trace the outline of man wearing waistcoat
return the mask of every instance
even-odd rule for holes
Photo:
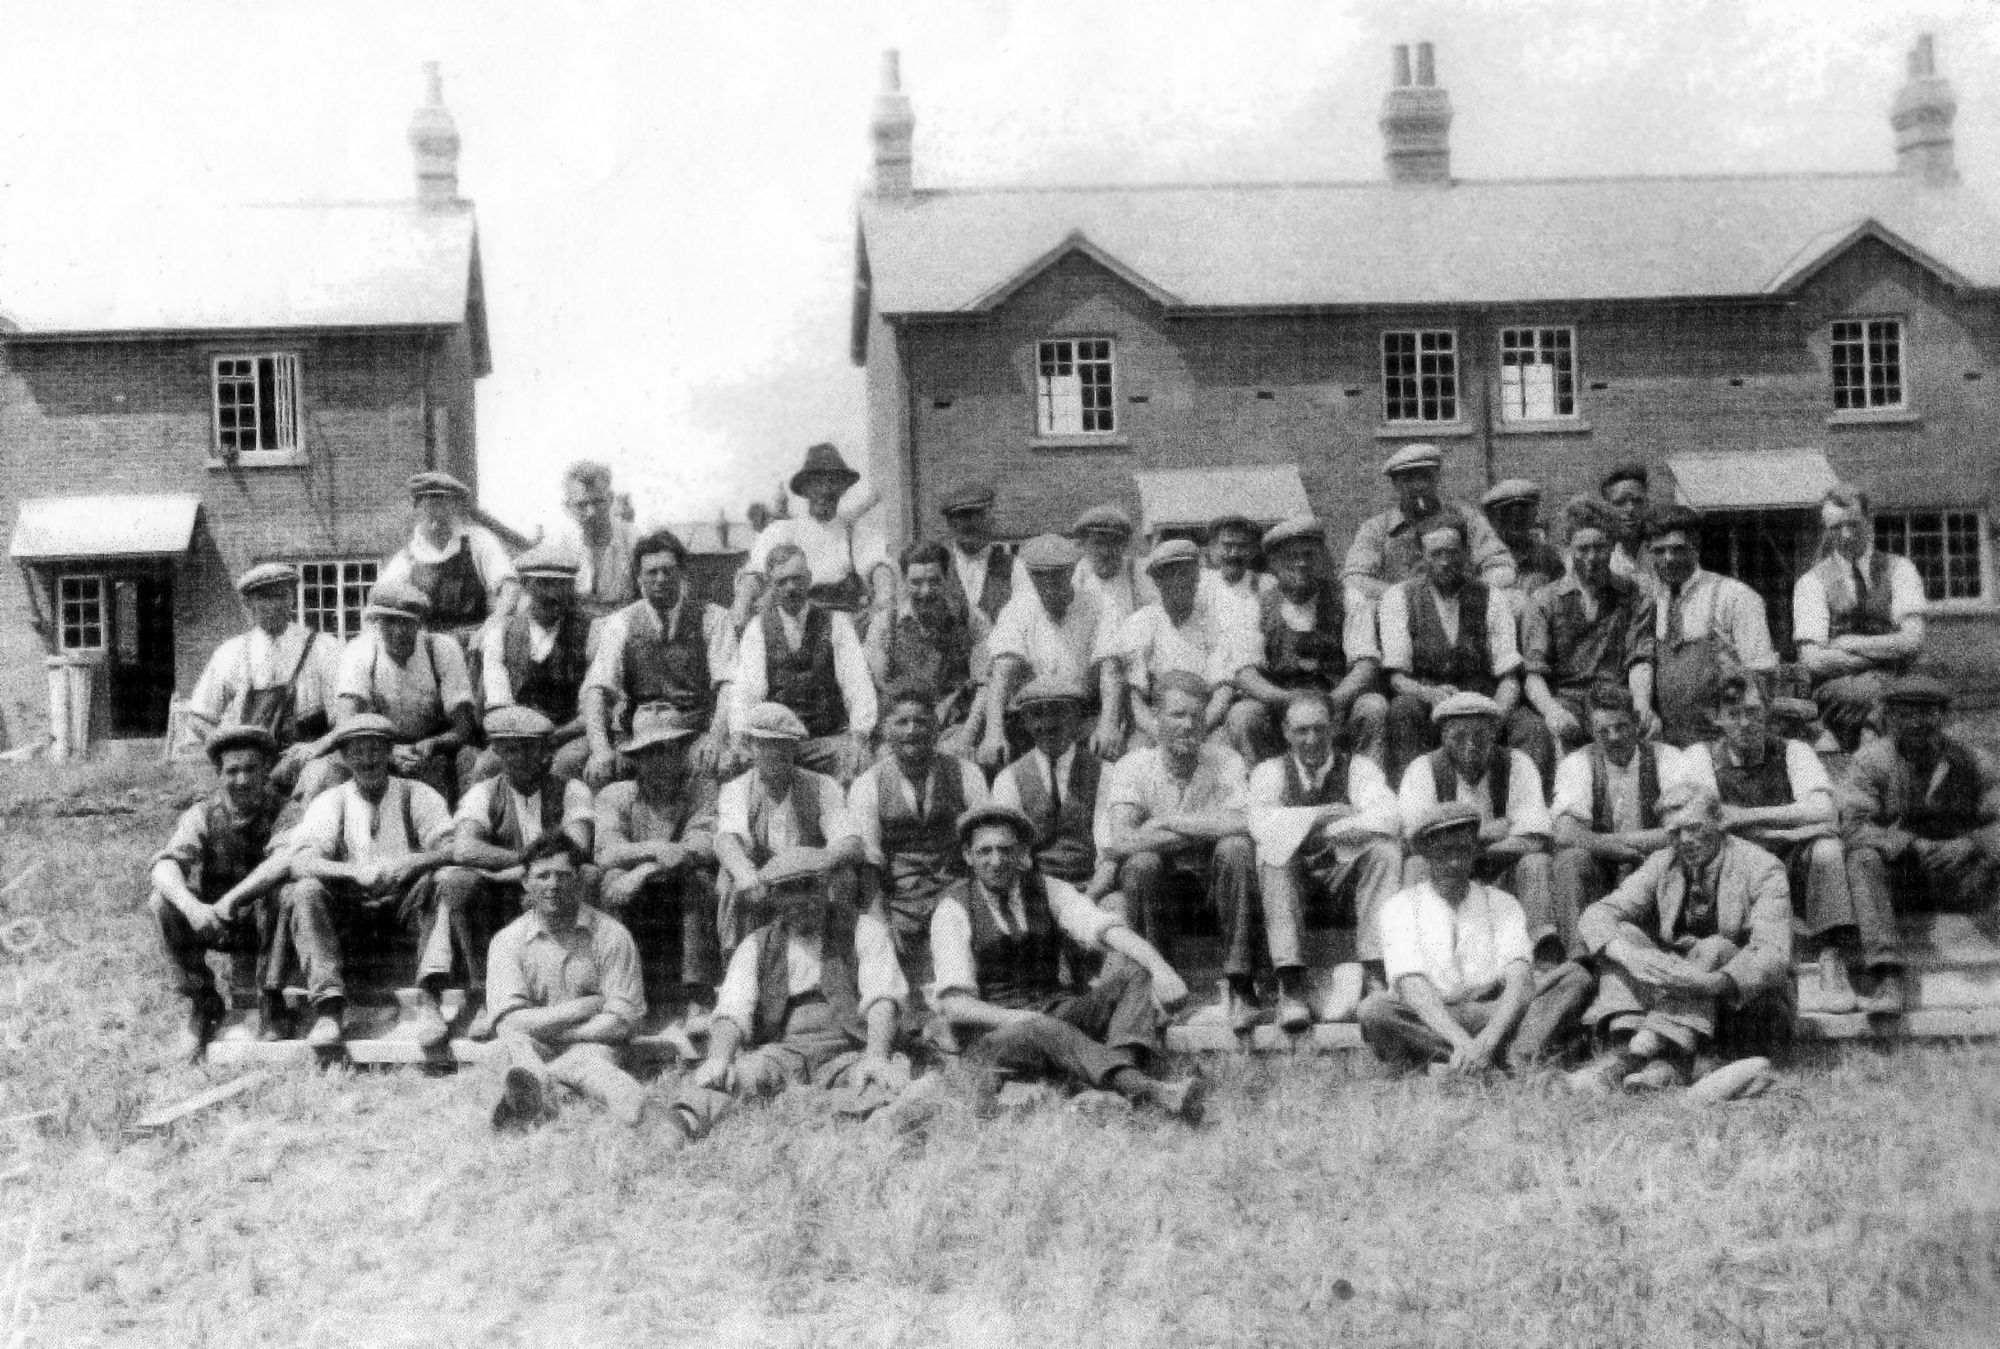
[[[950,574],[951,558],[945,546],[930,540],[909,545],[900,557],[904,591],[892,616],[871,625],[863,646],[877,690],[908,682],[935,690],[938,700],[935,710],[948,752],[968,758],[980,740],[986,708],[984,692],[991,624],[983,610],[959,603]]]
[[[1278,724],[1296,692],[1317,691],[1327,696],[1337,732],[1354,752],[1382,765],[1388,704],[1378,689],[1380,662],[1372,603],[1350,610],[1330,569],[1324,525],[1309,515],[1282,521],[1263,534],[1263,546],[1275,583],[1261,592],[1256,601],[1257,629],[1256,660],[1233,673],[1241,698],[1229,711],[1230,740],[1246,763],[1257,763],[1280,753],[1285,745]]]
[[[590,751],[583,776],[594,791],[630,774],[630,766],[619,761],[615,741],[629,732],[638,707],[661,702],[677,711],[699,734],[690,752],[697,772],[714,773],[720,765],[728,734],[728,683],[734,666],[735,638],[728,612],[694,597],[685,579],[686,546],[670,531],[657,530],[643,536],[633,544],[632,563],[640,599],[600,621],[596,650],[585,678],[580,702]]]
[[[1014,712],[1033,741],[1028,751],[1000,771],[993,783],[992,800],[1024,814],[1034,829],[1029,848],[1037,870],[1084,891],[1095,902],[1116,887],[1116,864],[1098,856],[1097,842],[1105,824],[1102,785],[1107,766],[1083,742],[1084,689],[1079,685],[1054,679],[1035,679],[1020,689],[1013,701]]]
[[[1017,590],[1026,584],[1018,575],[1016,549],[992,539],[991,509],[996,497],[991,483],[966,482],[947,489],[940,497],[940,508],[949,536],[947,579],[954,585],[961,612],[981,614],[991,625]]]
[[[1576,497],[1565,507],[1563,524],[1567,532],[1568,573],[1530,593],[1520,627],[1526,694],[1564,753],[1584,746],[1591,738],[1587,697],[1595,686],[1606,681],[1627,686],[1643,732],[1658,725],[1651,708],[1655,641],[1651,598],[1634,582],[1614,575],[1610,567],[1616,518],[1596,497]]]
[[[239,577],[235,586],[254,616],[251,629],[222,643],[209,659],[189,698],[188,712],[196,733],[204,736],[220,725],[257,725],[272,733],[281,749],[270,775],[272,789],[288,795],[306,765],[327,753],[341,656],[340,635],[315,632],[298,621],[299,573],[292,565],[274,562],[257,565]]]
[[[1570,956],[1582,951],[1576,926],[1582,911],[1611,890],[1651,854],[1671,844],[1659,812],[1661,784],[1679,770],[1679,754],[1670,746],[1643,738],[1630,690],[1614,682],[1594,685],[1586,700],[1592,743],[1567,755],[1559,765],[1552,807],[1556,851],[1551,866],[1551,887],[1558,934]]]
[[[1037,874],[1027,863],[1032,824],[1014,810],[991,804],[968,811],[957,824],[969,877],[950,888],[932,916],[929,935],[935,977],[930,998],[960,1035],[981,1037],[970,1051],[976,1060],[1007,1074],[1055,1078],[1199,1124],[1206,1090],[1199,1076],[1170,1084],[1144,1071],[1163,1048],[1162,1029],[1169,1014],[1185,1002],[1188,989],[1163,956],[1115,915],[1098,907],[1065,882]],[[1103,975],[1088,989],[1073,988],[1063,980],[1064,945],[1107,953]]]
[[[229,725],[216,729],[205,746],[220,782],[212,799],[190,807],[180,818],[170,840],[153,858],[147,907],[180,995],[188,1002],[188,1015],[175,1049],[177,1058],[198,1061],[225,1011],[204,953],[215,949],[255,963],[259,1001],[258,1039],[279,1039],[285,1014],[282,997],[284,945],[279,919],[278,889],[289,877],[289,856],[284,850],[267,857],[283,799],[269,784],[270,770],[278,755],[278,741],[261,725]]]
[[[1880,699],[1888,681],[1912,668],[1924,645],[1926,592],[1922,578],[1911,560],[1876,549],[1866,493],[1843,483],[1829,489],[1821,502],[1822,540],[1820,561],[1796,580],[1793,601],[1793,631],[1800,661],[1812,677],[1821,717],[1843,751],[1851,753],[1858,747],[1863,729],[1878,727]]]
[[[413,475],[408,485],[416,522],[410,542],[383,564],[376,583],[409,584],[424,596],[429,607],[428,622],[433,629],[453,635],[463,649],[491,614],[511,612],[518,594],[518,581],[505,549],[491,530],[466,518],[471,504],[471,491],[449,473],[432,470]]]
[[[483,638],[481,673],[487,710],[516,705],[540,713],[552,723],[553,773],[567,780],[582,777],[590,748],[581,714],[581,689],[591,661],[592,620],[580,603],[575,583],[580,561],[568,545],[538,545],[515,558],[515,568],[524,589],[525,603],[503,618],[488,625]],[[497,754],[490,747],[479,756],[471,776],[476,783],[501,772]]]
[[[790,708],[807,730],[798,752],[801,764],[849,784],[871,758],[869,743],[878,719],[875,687],[849,614],[822,607],[810,598],[811,575],[804,552],[794,545],[780,544],[771,550],[767,562],[772,601],[742,634],[733,689],[739,714],[767,700]]]
[[[1392,691],[1388,712],[1389,776],[1397,784],[1412,761],[1437,747],[1435,708],[1461,691],[1493,701],[1503,743],[1528,755],[1545,783],[1553,776],[1554,744],[1545,725],[1521,700],[1521,667],[1512,610],[1502,591],[1470,578],[1467,567],[1466,530],[1461,520],[1441,514],[1417,529],[1423,552],[1420,572],[1384,591],[1377,611],[1383,663]]]

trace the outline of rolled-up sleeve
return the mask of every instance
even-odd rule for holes
[[[177,864],[185,876],[191,876],[203,856],[207,833],[208,807],[198,803],[184,812],[179,818],[173,833],[165,846],[153,856],[152,862],[169,861]]]
[[[864,856],[869,863],[878,868],[886,868],[887,863],[882,844],[880,821],[881,816],[880,797],[884,769],[878,764],[857,777],[848,790],[846,812],[861,843]],[[824,834],[830,847],[836,837],[828,831]]]
[[[732,680],[734,709],[732,724],[739,728],[747,724],[748,712],[766,699],[767,683],[765,640],[763,622],[752,621],[744,630],[737,644],[737,652]]]
[[[489,946],[487,961],[486,1006],[490,1019],[496,1023],[509,1014],[535,1006],[520,955],[518,930],[509,927],[495,936]]]
[[[1737,655],[1750,670],[1760,673],[1775,669],[1778,661],[1771,639],[1763,599],[1746,585],[1735,583],[1727,587],[1727,595],[1718,597],[1718,604],[1726,610],[1727,627]]]
[[[1071,940],[1087,948],[1104,949],[1104,937],[1111,929],[1125,925],[1123,919],[1091,902],[1087,897],[1066,882],[1054,877],[1047,877],[1044,882],[1051,913],[1058,925]]]
[[[1378,632],[1377,600],[1372,597],[1362,600],[1347,596],[1343,624],[1343,650],[1350,664],[1370,659],[1379,663],[1383,660]]]
[[[854,937],[858,999],[863,1015],[878,1002],[887,1001],[900,1008],[907,1004],[909,995],[908,983],[896,954],[892,934],[883,919],[873,913],[863,913],[857,918]]]
[[[702,615],[704,639],[712,686],[719,687],[729,683],[735,671],[738,655],[738,641],[733,621],[727,608],[714,604],[708,604],[703,608]]]
[[[855,812],[849,808],[845,794],[834,779],[819,774],[819,808],[821,832],[827,847],[833,847],[843,838],[861,838]],[[746,810],[746,838],[747,834],[747,814]]]
[[[1787,777],[1795,801],[1802,802],[1811,796],[1821,796],[1830,814],[1836,810],[1833,784],[1824,764],[1810,745],[1798,740],[1786,740],[1784,744]]]
[[[1413,660],[1408,609],[1409,592],[1400,584],[1383,591],[1377,603],[1378,637],[1382,663],[1384,670],[1409,674]]]
[[[455,707],[472,707],[474,700],[464,655],[456,642],[440,634],[432,633],[426,639],[430,641],[441,706],[448,712]]]
[[[246,638],[239,636],[227,640],[216,649],[209,659],[190,694],[189,709],[210,722],[220,722],[229,710],[238,692],[232,676],[244,663],[242,648]]]
[[[970,918],[958,900],[948,898],[941,901],[933,911],[929,932],[934,978],[926,993],[930,1001],[935,1003],[951,993],[977,997],[979,992],[971,944]]]
[[[624,696],[624,658],[629,622],[626,611],[620,610],[599,619],[596,626],[596,644],[585,675],[584,687],[601,689],[615,700]]]
[[[1349,763],[1349,799],[1356,812],[1350,823],[1392,840],[1399,836],[1401,825],[1398,800],[1383,771],[1374,761],[1362,755],[1355,755]]]
[[[486,708],[510,705],[515,701],[510,679],[504,660],[506,626],[505,622],[492,622],[487,625],[481,634],[480,647],[482,657],[481,680]]]
[[[1494,589],[1488,591],[1486,622],[1491,670],[1496,679],[1519,671],[1523,662],[1517,642],[1513,595],[1517,592]]]
[[[1553,663],[1552,612],[1561,595],[1552,587],[1542,587],[1528,596],[1521,618],[1520,654],[1525,671],[1549,679],[1557,675]]]
[[[600,918],[592,926],[592,946],[599,969],[600,989],[605,1000],[603,1011],[621,1019],[628,1036],[645,1018],[646,1002],[640,963],[635,942],[626,927],[612,919]]]
[[[1795,641],[1800,644],[1825,644],[1830,638],[1830,614],[1824,587],[1815,569],[1808,569],[1795,581],[1793,597],[1793,629]]]
[[[346,791],[336,788],[321,793],[310,803],[298,825],[290,835],[291,851],[331,859],[339,848]]]
[[[1587,750],[1578,750],[1564,757],[1557,766],[1551,815],[1553,819],[1570,818],[1587,828],[1592,824],[1594,816],[1594,790]]]
[[[1539,772],[1533,761],[1520,751],[1511,749],[1511,770],[1506,811],[1511,833],[1518,837],[1538,837],[1546,840],[1552,836],[1552,823]]]
[[[1474,510],[1464,510],[1462,514],[1467,526],[1467,537],[1471,560],[1482,582],[1495,590],[1509,589],[1516,584],[1517,570],[1513,555],[1482,513]]]
[[[739,944],[730,960],[722,983],[718,989],[713,1018],[728,1021],[737,1026],[747,1044],[754,1025],[754,1011],[758,995],[758,975],[762,944],[770,935],[768,927],[751,933]]]
[[[850,734],[865,737],[873,732],[878,718],[877,698],[872,677],[851,620],[846,613],[830,613],[832,642],[836,676],[846,707]]]

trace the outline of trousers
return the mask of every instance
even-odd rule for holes
[[[626,1117],[637,1117],[644,1092],[643,1086],[622,1067],[619,1047],[601,1043],[549,1045],[528,1035],[503,1031],[497,1039],[502,1051],[492,1060],[501,1070],[524,1069],[536,1075],[546,1087],[550,1082],[562,1084]]]
[[[419,951],[417,982],[448,981],[460,974],[469,989],[483,989],[486,981],[486,953],[493,937],[521,911],[523,890],[518,882],[502,882],[471,868],[452,866],[441,869],[415,913]]]
[[[788,1012],[780,1038],[740,1053],[734,1063],[734,1079],[727,1090],[684,1085],[672,1096],[672,1107],[680,1113],[691,1138],[703,1138],[747,1101],[769,1098],[794,1088],[830,1089],[845,1085],[861,1054],[852,1036],[833,1022],[828,1003],[818,1000],[798,1004]]]
[[[283,987],[284,961],[279,896],[267,893],[239,912],[214,937],[200,937],[178,907],[155,889],[148,897],[147,906],[178,995],[209,1006],[219,1003],[214,974],[205,957],[210,950],[254,958],[259,991],[276,992]]]
[[[1596,998],[1584,1015],[1587,1023],[1618,1035],[1647,1028],[1690,1054],[1706,1042],[1737,1053],[1778,1053],[1790,1044],[1795,998],[1789,980],[1783,989],[1757,994],[1734,1007],[1708,996],[1642,983],[1608,960],[1600,968]],[[1741,950],[1734,942],[1718,935],[1697,940],[1682,956],[1691,965],[1702,972],[1723,969]]]
[[[1004,1072],[1024,1077],[1055,1077],[1102,1089],[1120,1069],[1137,1068],[1163,1047],[1163,1016],[1153,998],[1149,972],[1120,953],[1109,959],[1098,982],[1085,993],[1052,995],[1029,1007],[1033,1015],[989,1033],[974,1047],[974,1054]]]
[[[1400,846],[1386,839],[1376,839],[1356,849],[1327,850],[1313,858],[1298,854],[1284,866],[1261,865],[1258,870],[1261,884],[1261,914],[1270,963],[1277,971],[1303,967],[1301,936],[1306,899],[1318,895],[1346,905],[1352,912],[1357,935],[1357,951],[1364,943],[1360,934],[1379,931],[1379,910],[1398,887],[1402,860]]]
[[[354,886],[309,879],[290,882],[281,893],[281,942],[287,951],[285,969],[294,955],[303,972],[311,1001],[316,1004],[346,997],[346,959],[357,951],[386,949],[412,922],[431,878],[421,878],[404,891],[376,901]]]
[[[1896,913],[1906,910],[1944,910],[1969,913],[1989,936],[2000,936],[2000,860],[1975,851],[1967,865],[1950,869],[1919,859],[1911,849],[1891,859],[1882,848],[1858,841],[1849,841],[1845,856],[1848,887],[1860,933],[1864,962],[1872,967],[1901,968],[1905,958],[1896,924]]]
[[[1255,847],[1248,835],[1231,835],[1208,847],[1195,847],[1170,855],[1144,851],[1127,857],[1118,869],[1127,922],[1171,961],[1171,946],[1178,923],[1178,908],[1192,897],[1198,903],[1204,891],[1216,910],[1224,938],[1224,973],[1233,977],[1253,974],[1258,918],[1254,903]]]
[[[1590,998],[1594,979],[1581,965],[1570,963],[1562,966],[1554,981],[1533,997],[1516,1027],[1500,1047],[1499,1064],[1510,1072],[1530,1067],[1561,1048],[1561,1040],[1577,1027],[1579,1014]],[[1358,1015],[1361,1036],[1378,1058],[1400,1068],[1413,1068],[1427,1063],[1448,1061],[1453,1051],[1452,1043],[1425,1022],[1399,993],[1390,988],[1371,995],[1362,1002]],[[1448,1004],[1447,1009],[1462,1028],[1475,1035],[1485,1030],[1500,1007],[1499,997]]]
[[[622,921],[637,944],[650,1002],[654,997],[656,981],[663,991],[667,982],[666,953],[677,941],[679,954],[677,982],[684,987],[714,988],[720,980],[720,957],[716,932],[717,904],[713,867],[690,863],[669,874],[647,865],[606,874],[597,907]]]

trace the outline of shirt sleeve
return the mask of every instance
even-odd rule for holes
[[[410,794],[411,821],[415,828],[422,851],[433,851],[443,846],[449,839],[453,831],[453,818],[444,798],[427,784],[414,780],[408,780],[405,785]],[[497,784],[503,779],[490,779]]]
[[[1365,660],[1382,661],[1382,652],[1378,635],[1377,602],[1374,598],[1361,599],[1349,594],[1346,598],[1343,625],[1343,650],[1350,664]]]
[[[956,765],[960,778],[961,795],[967,809],[988,804],[989,792],[983,772],[974,764],[967,760],[954,758],[947,761]]]
[[[693,794],[693,800],[687,818],[682,827],[680,841],[684,848],[700,852],[712,854],[717,830],[717,808],[718,788],[712,776],[704,774],[695,777],[688,788]]]
[[[1398,799],[1381,767],[1365,756],[1357,754],[1349,762],[1349,798],[1356,811],[1353,822],[1387,839],[1397,839],[1401,830],[1401,817]]]
[[[1093,643],[1092,663],[1111,658],[1121,659],[1125,664],[1127,681],[1135,687],[1146,688],[1150,669],[1150,656],[1153,632],[1148,610],[1136,610],[1120,622],[1103,622]]]
[[[875,913],[863,913],[857,917],[855,932],[855,952],[858,996],[861,1012],[865,1014],[875,1003],[886,1000],[899,1008],[907,1005],[909,997],[908,983],[896,954],[893,940],[887,923]]]
[[[1553,675],[1551,610],[1557,601],[1555,591],[1543,587],[1530,594],[1525,603],[1520,622],[1520,655],[1525,672],[1548,678]]]
[[[1488,591],[1486,622],[1491,670],[1496,679],[1519,671],[1522,661],[1517,642],[1515,608],[1518,591],[1493,589]]]
[[[1888,581],[1891,591],[1891,618],[1898,625],[1911,616],[1922,617],[1928,606],[1928,599],[1921,576],[1913,562],[1909,558],[1891,555],[1888,572]]]
[[[1809,744],[1799,740],[1786,740],[1785,745],[1787,775],[1795,801],[1803,802],[1808,796],[1823,793],[1829,805],[1833,803],[1833,784],[1821,759]]]
[[[1709,793],[1720,795],[1708,745],[1698,744],[1683,749],[1672,771],[1673,779],[1706,789]],[[1660,765],[1663,788],[1669,776],[1667,766],[1663,760]]]
[[[929,936],[934,978],[926,994],[933,1004],[949,993],[962,993],[976,998],[979,992],[971,946],[971,931],[969,917],[957,899],[944,899],[934,909],[930,922]]]
[[[344,643],[334,634],[308,632],[308,640],[312,643],[311,654],[301,672],[297,687],[299,710],[303,713],[324,713],[331,721],[334,695],[338,685]]]
[[[1341,570],[1341,581],[1381,579],[1387,530],[1385,518],[1379,515],[1365,519],[1358,528],[1347,552]]]
[[[737,642],[737,657],[734,668],[733,689],[735,713],[731,719],[732,726],[739,729],[747,724],[747,716],[751,709],[765,701],[767,692],[766,655],[763,624],[753,620],[744,630]]]
[[[1594,791],[1587,751],[1579,750],[1566,755],[1557,766],[1551,815],[1555,819],[1570,818],[1587,828],[1592,824]]]
[[[1100,780],[1100,794],[1104,797],[1108,809],[1131,807],[1137,809],[1142,822],[1150,813],[1142,782],[1147,751],[1142,749],[1128,752],[1111,766],[1108,773]],[[1086,746],[1078,752],[1088,752]]]
[[[1512,834],[1521,837],[1551,838],[1552,824],[1538,769],[1532,760],[1519,750],[1509,750],[1512,760],[1506,812]]]
[[[627,929],[615,919],[599,916],[593,932],[593,946],[599,968],[600,990],[604,999],[603,1012],[619,1017],[629,1034],[643,1022],[647,1010],[641,967],[635,942]]]
[[[624,655],[627,631],[627,620],[622,610],[605,616],[594,627],[595,646],[584,679],[584,687],[602,689],[616,699],[624,696]]]
[[[987,642],[989,659],[1006,654],[1027,662],[1028,658],[1025,625],[1025,604],[1033,589],[1031,585],[1015,591],[1013,597],[1002,608],[994,623]]]
[[[848,806],[846,794],[835,779],[820,774],[819,788],[820,826],[828,847],[835,846],[842,838],[860,838],[859,830],[855,814]],[[879,811],[876,823],[879,831]],[[747,812],[746,808],[746,837],[747,833]]]
[[[881,768],[878,764],[856,777],[847,793],[847,813],[860,840],[866,860],[879,869],[887,866],[881,839],[880,814]],[[827,841],[832,844],[834,836],[828,832]]]
[[[471,707],[474,701],[463,654],[456,642],[440,634],[426,634],[425,640],[429,640],[439,689],[440,703],[447,713],[455,707]]]
[[[349,697],[366,703],[372,700],[372,667],[376,646],[372,633],[365,632],[345,646],[340,659],[335,688],[336,695]]]
[[[703,610],[704,639],[712,686],[721,686],[729,683],[737,663],[738,639],[728,608],[708,603]]]
[[[502,622],[489,622],[483,630],[480,641],[481,660],[481,681],[485,705],[488,709],[512,704],[514,700],[510,677],[504,662],[506,624]]]
[[[1830,637],[1830,614],[1823,584],[1815,569],[1809,569],[1799,576],[1795,583],[1792,601],[1794,639],[1799,644],[1826,644]]]
[[[612,849],[631,842],[627,818],[627,808],[633,797],[626,783],[612,783],[597,795],[593,808],[594,833],[593,840],[594,855],[601,866]]]
[[[1512,554],[1481,512],[1468,509],[1462,512],[1467,525],[1468,546],[1473,564],[1481,581],[1494,590],[1508,589],[1516,585],[1517,571]]]
[[[1533,962],[1533,948],[1528,935],[1524,909],[1515,897],[1488,888],[1488,898],[1492,901],[1495,968],[1502,971],[1512,964]]]
[[[489,592],[496,591],[506,581],[518,579],[513,562],[495,534],[481,525],[469,530],[467,536],[475,565]]]
[[[1215,773],[1218,795],[1211,809],[1220,812],[1244,810],[1248,803],[1248,769],[1241,756],[1232,750],[1224,749],[1218,754]]]
[[[1408,889],[1397,892],[1384,901],[1378,915],[1384,974],[1392,990],[1399,980],[1408,975],[1426,973],[1422,962],[1416,911],[1417,889]]]
[[[1277,808],[1283,805],[1283,789],[1284,757],[1280,756],[1263,761],[1250,771],[1246,791],[1246,808],[1253,810]],[[998,786],[996,782],[996,802],[998,799]]]
[[[1378,634],[1382,663],[1385,670],[1408,674],[1412,668],[1413,659],[1408,610],[1409,593],[1405,587],[1396,584],[1383,592],[1377,602]]]
[[[718,992],[713,1017],[730,1021],[739,1028],[746,1048],[754,1025],[754,1012],[758,994],[758,971],[762,944],[769,934],[768,929],[760,929],[743,938],[730,959]]]
[[[216,649],[204,667],[190,695],[189,706],[192,712],[211,722],[220,723],[237,693],[232,676],[242,663],[242,648],[245,638],[236,637],[227,640]]]
[[[721,785],[717,798],[716,831],[718,835],[729,835],[745,840],[750,838],[749,810],[749,791],[750,773],[744,773]]]
[[[851,620],[847,613],[833,612],[831,616],[831,630],[836,676],[846,706],[849,734],[864,737],[870,735],[875,728],[878,712],[875,687]]]
[[[1023,809],[1017,774],[1024,760],[1017,760],[1001,770],[994,780],[992,791],[992,800],[994,804],[1017,810]]]
[[[508,1014],[533,1008],[534,1004],[519,957],[517,932],[510,927],[495,936],[488,948],[486,979],[486,1009],[495,1023]]]
[[[1764,603],[1754,590],[1738,581],[1727,586],[1728,627],[1733,645],[1739,657],[1751,671],[1760,672],[1775,669],[1778,663],[1769,632]],[[1724,597],[1718,595],[1718,603],[1724,602]]]
[[[1402,827],[1406,834],[1426,812],[1438,804],[1436,789],[1428,756],[1413,761],[1406,769],[1398,790],[1398,811]]]
[[[475,836],[482,841],[491,842],[489,824],[493,792],[503,789],[505,780],[502,776],[482,780],[465,791],[452,815],[454,830],[460,825],[470,826]],[[419,833],[423,832],[420,824]]]
[[[377,585],[390,582],[408,585],[411,573],[412,560],[406,547],[394,552],[380,565],[375,583]]]
[[[1113,928],[1126,925],[1121,918],[1095,904],[1070,884],[1058,878],[1046,877],[1044,883],[1051,912],[1058,925],[1071,940],[1089,949],[1104,949],[1104,936]]]
[[[577,822],[590,822],[594,820],[592,795],[588,786],[580,780],[570,779],[564,787],[562,823],[566,825]]]
[[[154,855],[153,862],[171,861],[177,864],[185,877],[190,877],[201,861],[206,843],[208,811],[205,804],[197,804],[184,811],[178,820],[172,835],[165,846]]]
[[[299,824],[290,836],[291,851],[330,859],[338,849],[342,822],[342,803],[346,794],[335,788],[321,793],[309,804]]]

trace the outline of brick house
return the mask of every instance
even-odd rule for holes
[[[170,233],[172,254],[162,257],[157,235],[135,231],[129,258],[0,255],[0,519],[9,522],[11,566],[0,571],[0,707],[11,743],[28,743],[44,734],[51,658],[94,665],[92,722],[97,738],[155,737],[165,732],[171,698],[187,695],[214,647],[249,621],[231,579],[256,562],[284,559],[302,566],[301,617],[321,629],[352,635],[378,560],[399,546],[410,529],[405,479],[424,467],[442,467],[477,487],[474,381],[491,371],[474,212],[457,194],[458,137],[432,66],[429,99],[408,130],[417,168],[417,197],[403,202],[225,208]]]
[[[938,531],[937,493],[973,472],[997,482],[996,524],[1010,536],[1063,525],[1090,502],[1121,501],[1153,532],[1171,531],[1248,493],[1267,501],[1306,499],[1343,542],[1388,496],[1378,466],[1399,443],[1422,438],[1445,448],[1447,494],[1475,500],[1488,483],[1517,475],[1544,483],[1550,509],[1632,458],[1654,468],[1656,500],[1672,494],[1709,512],[1705,564],[1742,577],[1765,594],[1781,648],[1789,643],[1791,582],[1817,547],[1816,498],[1835,477],[1863,483],[1879,505],[1881,542],[1916,559],[1931,591],[1937,663],[1969,690],[1991,687],[1978,670],[2000,656],[1993,531],[2000,525],[2000,408],[1987,378],[2000,353],[2000,216],[1957,179],[1951,133],[1956,101],[1923,38],[1891,112],[1896,168],[1875,174],[1488,181],[1454,179],[1449,158],[1450,98],[1436,83],[1430,47],[1398,48],[1381,116],[1387,175],[1379,182],[935,190],[912,185],[913,116],[891,53],[874,121],[875,180],[860,204],[851,347],[867,378],[870,477],[899,509],[898,539]]]

